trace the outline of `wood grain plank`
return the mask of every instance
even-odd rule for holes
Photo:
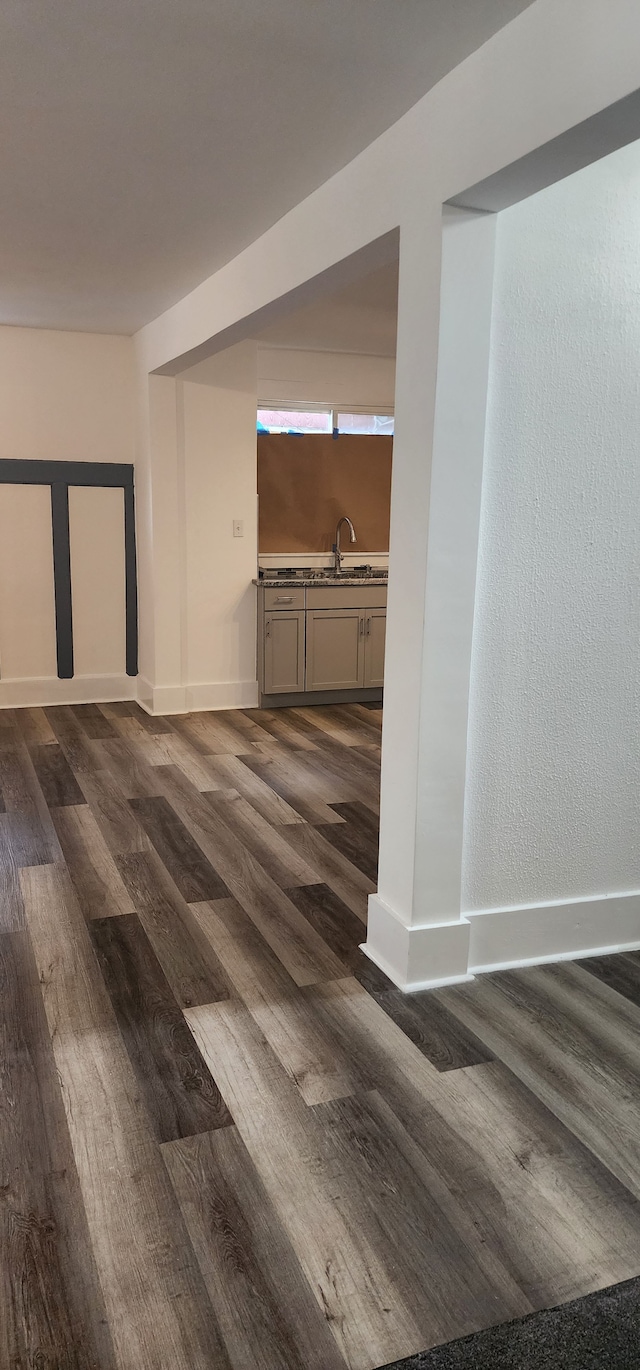
[[[392,1267],[395,1287],[419,1323],[424,1347],[443,1343],[491,1324],[530,1313],[531,1304],[513,1280],[478,1259],[479,1242],[469,1245],[468,1232],[460,1232],[447,1197],[441,1205],[442,1185],[431,1186],[431,1166],[377,1093],[333,1101],[315,1108],[327,1169],[339,1173],[344,1182],[344,1213],[376,1252],[380,1260]]]
[[[217,784],[218,789],[231,788],[240,793],[264,819],[274,826],[292,823],[304,823],[304,818],[250,768],[244,764],[245,759],[229,755],[207,756],[207,766]],[[213,783],[208,790],[217,788]]]
[[[148,765],[139,748],[134,744],[122,738],[114,740],[106,740],[93,743],[99,760],[98,764],[111,772],[121,794],[129,800],[141,798],[156,797],[162,792],[153,766]]]
[[[497,1282],[508,1275],[536,1308],[545,1307],[558,1296],[567,1300],[616,1280],[637,1261],[640,1209],[632,1194],[499,1062],[440,1075],[355,981],[343,979],[304,991],[332,1030],[349,1048],[354,1064],[380,1094],[433,1167],[433,1185],[442,1187],[440,1202],[446,1203],[469,1244],[480,1243],[477,1259],[485,1268],[492,1261]]]
[[[284,889],[316,882],[319,878],[316,872],[281,835],[278,829],[269,824],[241,795],[234,791],[211,792],[205,796],[211,808],[226,824],[236,836],[255,856],[261,866],[276,883]]]
[[[86,772],[91,774],[99,764],[98,756],[91,741],[81,724],[68,707],[62,706],[55,706],[44,709],[46,718],[77,779],[79,773]]]
[[[343,803],[363,802],[374,814],[379,815],[380,777],[379,752],[364,751],[359,747],[344,748],[328,737],[323,735],[322,743],[317,753],[309,758],[309,771],[325,794],[335,813]]]
[[[359,725],[346,726],[332,708],[320,706],[306,706],[296,709],[297,714],[300,719],[305,720],[314,728],[321,732],[325,733],[334,741],[344,748],[359,745],[362,741]]]
[[[344,1370],[345,1363],[311,1290],[267,1192],[235,1127],[163,1146],[163,1155],[234,1367],[258,1367],[262,1370]]]
[[[134,701],[106,704],[101,706],[103,713],[114,721],[114,726],[120,735],[136,738],[144,734],[161,734],[173,732],[172,724],[166,717],[150,715]]]
[[[356,740],[356,745],[379,753],[381,736],[379,726],[372,714],[366,711],[360,716],[350,705],[344,704],[327,707],[320,709],[324,719],[332,724],[331,728],[327,727],[326,731],[332,741],[339,741],[335,731],[336,727],[343,730]]]
[[[25,707],[14,711],[15,722],[23,739],[28,746],[49,743],[55,743],[57,740],[43,709],[39,707]]]
[[[86,802],[67,760],[59,744],[40,744],[30,749],[35,772],[46,802],[49,808],[71,805],[80,805]]]
[[[360,719],[372,719],[377,727],[379,738],[382,730],[383,711],[381,703],[367,702],[353,703],[347,706],[350,712]]]
[[[20,849],[11,830],[13,821],[4,811],[0,816],[0,933],[17,932],[24,927],[24,912],[19,877],[21,863],[16,859]]]
[[[428,991],[407,995],[395,987],[386,988],[381,992],[373,990],[367,986],[384,1012],[388,1014],[423,1055],[441,1072],[466,1068],[494,1060],[494,1054]],[[360,975],[356,974],[361,983]]]
[[[68,806],[52,810],[52,818],[83,915],[88,919],[125,915],[135,912],[135,907],[124,885],[117,866],[89,806],[85,803],[79,806]]]
[[[614,993],[578,967],[566,965],[509,972],[490,977],[477,977],[472,997],[452,989],[438,992],[446,1006],[489,1047],[636,1196],[640,1198],[640,1154],[636,1145],[640,1120],[640,1061],[626,1023],[622,1031],[613,1014],[589,1005],[588,988],[598,986],[609,994]],[[640,1012],[626,998],[616,995],[621,1010],[634,1015],[635,1034],[640,1030]],[[580,976],[582,992],[575,994],[575,976]]]
[[[392,982],[360,949],[365,934],[362,919],[352,912],[326,884],[320,883],[289,890],[289,896],[299,910],[315,929],[339,959],[358,979],[365,988],[378,992],[393,988]]]
[[[215,1002],[228,997],[228,982],[219,961],[193,913],[181,895],[156,853],[152,851],[146,853],[133,853],[117,857],[116,861],[139,918],[178,1003],[185,1007]]]
[[[357,867],[373,884],[377,886],[378,868],[378,836],[369,834],[361,826],[345,820],[344,824],[319,825],[317,831],[353,865]],[[337,806],[341,817],[345,818],[345,812],[350,806],[346,804]]]
[[[118,734],[112,723],[97,704],[90,703],[72,706],[72,711],[74,716],[80,724],[89,739],[96,740],[101,739],[116,738]]]
[[[303,763],[295,754],[291,753],[286,756],[260,757],[242,756],[242,764],[257,777],[308,823],[329,823],[342,821],[328,805],[327,801],[318,795],[314,777],[310,776]],[[329,799],[341,798],[335,787],[328,794]]]
[[[640,957],[636,951],[631,953],[587,958],[575,963],[580,967],[606,984],[640,1008]]]
[[[259,716],[260,710],[234,710],[218,710],[215,718],[224,724],[232,727],[237,734],[243,737],[251,744],[250,749],[269,752],[274,746],[279,747],[281,742],[263,724]]]
[[[16,867],[49,863],[59,858],[60,851],[45,800],[37,780],[26,744],[17,738],[11,738],[11,746],[0,750],[0,780],[5,808],[4,824],[6,844],[11,845],[14,863]]]
[[[132,808],[142,824],[159,856],[184,899],[189,903],[208,899],[225,898],[230,893],[222,877],[207,858],[196,838],[192,836],[166,798],[162,796],[157,798],[135,799],[130,801]]]
[[[296,909],[285,891],[280,889],[206,801],[174,767],[158,768],[165,778],[166,792],[175,810],[181,817],[206,855],[210,853],[231,894],[250,917],[297,984],[308,984],[343,973],[343,967]]]
[[[283,834],[287,842],[317,871],[321,881],[329,886],[344,904],[366,924],[368,896],[376,891],[376,884],[333,847],[317,829],[310,825],[284,828]]]
[[[0,936],[0,1000],[2,1004],[0,1065],[0,1277],[2,1313],[0,1320],[0,1365],[7,1367],[66,1367],[71,1370],[111,1370],[113,1353],[87,1227],[33,956],[27,933]]]
[[[137,753],[151,766],[175,764],[180,768],[197,790],[210,791],[218,787],[214,773],[207,764],[208,758],[203,756],[190,744],[186,738],[176,733],[168,733],[160,735],[146,734],[136,742]]]
[[[349,730],[357,732],[365,744],[380,747],[381,737],[382,710],[380,706],[374,709],[364,707],[360,704],[352,704],[334,705],[334,713]]]
[[[92,774],[84,771],[76,775],[86,800],[111,852],[115,854],[150,850],[151,846],[149,839],[138,821],[112,773],[107,770],[96,769]]]
[[[340,1350],[351,1370],[367,1370],[420,1349],[422,1334],[405,1303],[393,1277],[361,1232],[354,1233],[343,1213],[343,1179],[324,1159],[321,1131],[313,1110],[307,1107],[270,1050],[244,1006],[232,1002],[186,1011],[203,1054],[215,1071],[242,1138]]]
[[[90,925],[90,932],[120,1029],[159,1141],[164,1142],[231,1124],[230,1115],[186,1025],[151,945],[137,917],[133,914],[115,919],[94,920]]]
[[[240,755],[252,751],[252,745],[241,732],[221,721],[217,713],[208,712],[182,716],[173,720],[178,731],[200,750],[212,754]]]
[[[295,984],[248,917],[234,900],[192,906],[194,913],[225,969],[229,980],[257,1023],[287,1073],[297,1086],[306,1103],[310,1105],[352,1093],[362,1083],[350,1070],[347,1057],[335,1048],[315,1022],[306,1000],[299,995]]]
[[[244,710],[244,716],[255,720],[268,735],[288,749],[303,751],[313,751],[317,749],[317,744],[309,734],[311,730],[305,727],[297,729],[292,723],[290,717],[285,716],[286,712],[280,709],[271,710],[265,709],[257,709],[249,711]]]
[[[150,1370],[166,1366],[176,1370],[231,1370],[201,1276],[143,1104],[135,1076],[68,875],[57,867],[45,866],[23,872],[21,878],[26,912],[84,1205],[114,1348],[113,1370]]]
[[[339,803],[331,806],[343,820],[359,830],[377,846],[379,835],[379,817],[377,813],[372,812],[371,808],[359,800],[345,803]]]

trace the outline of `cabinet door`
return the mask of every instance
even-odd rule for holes
[[[386,609],[381,608],[365,611],[365,662],[364,683],[365,687],[382,687],[384,682],[385,637],[386,629]]]
[[[264,694],[304,691],[304,660],[305,616],[304,611],[277,612],[264,614]]]
[[[325,609],[307,611],[307,654],[306,689],[310,691],[355,688],[362,687],[364,675],[364,613],[358,609]]]

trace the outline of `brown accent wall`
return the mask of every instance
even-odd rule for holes
[[[331,550],[337,519],[346,514],[353,520],[358,541],[349,551],[376,552],[387,551],[389,546],[392,438],[384,436],[342,435],[336,439],[329,435],[258,434],[259,552],[321,552]]]

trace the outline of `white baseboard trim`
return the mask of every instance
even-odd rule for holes
[[[153,686],[145,677],[139,677],[137,698],[142,708],[151,715],[181,714],[190,712],[253,708],[259,706],[258,681],[218,682],[207,682],[185,686]]]
[[[241,709],[257,707],[259,702],[258,681],[221,682],[211,682],[187,686],[188,711],[218,710],[223,709]]]
[[[367,942],[361,950],[406,993],[463,982],[484,973],[640,949],[640,890],[627,893],[488,910],[466,912],[458,922],[407,927],[377,895],[370,896]]]
[[[463,975],[457,975],[437,980],[428,980],[420,982],[415,982],[401,986],[403,993],[414,993],[426,989],[439,988],[471,981],[475,979],[475,974],[468,973]],[[383,963],[383,959],[373,954],[372,949],[369,945],[364,943],[360,945],[360,950],[382,971],[391,979],[393,979],[392,968],[388,963]]]
[[[136,678],[115,674],[103,676],[87,676],[77,675],[70,679],[61,679],[54,677],[19,679],[0,679],[0,708],[40,707],[84,703],[102,703],[136,699]]]
[[[407,927],[377,894],[369,896],[366,953],[403,991],[409,993],[447,983],[460,982],[468,978],[469,924],[464,920],[432,925]]]
[[[590,897],[583,899],[466,913],[470,928],[469,968],[476,974],[497,970],[601,954],[610,954],[640,946],[640,892]]]

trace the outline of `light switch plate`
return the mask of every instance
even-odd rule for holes
[[[243,520],[233,520],[233,537],[243,537],[244,533],[244,529]]]

